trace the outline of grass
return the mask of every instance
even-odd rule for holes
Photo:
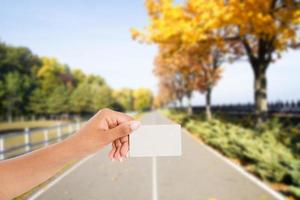
[[[60,121],[30,121],[26,122],[15,122],[10,124],[8,123],[1,123],[0,125],[3,131],[4,130],[13,130],[22,128],[27,127],[32,128],[53,126],[58,124],[62,122]],[[16,135],[9,137],[4,137],[4,145],[5,149],[10,149],[10,148],[22,145],[25,143],[25,139],[23,134],[18,134],[20,135]],[[30,134],[30,141],[31,143],[35,143],[42,142],[44,139],[43,130],[39,131],[35,131]],[[5,152],[5,157],[12,157],[21,154],[25,151],[25,148],[20,148],[20,149],[6,153]],[[56,138],[57,131],[56,129],[52,129],[48,131],[48,139],[50,140]],[[61,130],[62,136],[69,133],[69,128],[68,126],[64,126]],[[40,146],[35,146],[34,149],[42,147],[42,145],[38,145]]]
[[[184,112],[178,112],[166,110],[162,113],[183,126],[207,144],[211,146],[229,158],[236,160],[247,170],[263,180],[268,182],[281,192],[296,199],[300,199],[300,147],[300,126],[282,126],[276,119],[269,122],[260,131],[250,126],[250,122],[244,119],[237,120],[233,123],[231,119],[226,119],[226,117],[215,117],[215,119],[207,122],[202,115],[187,116]]]
[[[24,130],[22,129],[26,128],[26,127],[31,129],[32,128],[47,127],[56,125],[60,123],[62,123],[62,121],[52,120],[39,120],[37,121],[29,121],[11,122],[13,123],[5,122],[1,122],[0,125],[0,132],[3,131]]]

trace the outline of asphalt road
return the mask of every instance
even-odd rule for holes
[[[217,156],[204,145],[198,142],[183,131],[182,140],[183,155],[180,157],[160,157],[156,159],[157,167],[157,199],[162,200],[266,200],[277,199],[276,197],[252,181],[219,157]],[[155,194],[153,198],[152,158],[131,158],[122,163],[110,161],[107,156],[108,149],[105,149],[86,161],[36,198],[42,200],[151,200],[155,199]],[[141,120],[143,124],[164,124],[171,122],[157,113],[148,113]]]

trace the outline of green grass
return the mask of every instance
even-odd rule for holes
[[[291,195],[299,200],[300,196],[300,158],[299,153],[300,137],[300,127],[294,126],[284,126],[279,123],[278,120],[271,120],[260,130],[251,127],[251,123],[242,121],[246,119],[242,119],[238,120],[233,123],[231,120],[226,120],[226,117],[217,117],[209,122],[205,120],[202,115],[195,115],[189,118],[184,112],[177,112],[168,110],[164,110],[163,113],[164,114],[176,122],[181,124],[191,132],[203,140],[207,144],[213,147],[229,158],[236,159],[244,166],[246,170],[252,173],[263,180],[272,183],[282,186],[276,189],[278,189],[286,195]]]

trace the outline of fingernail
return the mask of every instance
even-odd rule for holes
[[[129,156],[129,153],[127,151],[126,158],[130,157]]]
[[[122,157],[118,159],[120,160],[118,161],[123,162],[123,158]]]
[[[141,123],[138,121],[132,121],[130,125],[131,130],[133,130],[133,131],[137,129],[138,129]]]
[[[113,162],[116,160],[113,158],[110,160]]]

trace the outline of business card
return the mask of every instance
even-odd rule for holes
[[[132,157],[146,157],[169,156],[180,156],[182,153],[181,130],[181,126],[177,124],[169,124],[165,125],[142,125],[135,131],[130,135],[130,142],[129,155]]]

